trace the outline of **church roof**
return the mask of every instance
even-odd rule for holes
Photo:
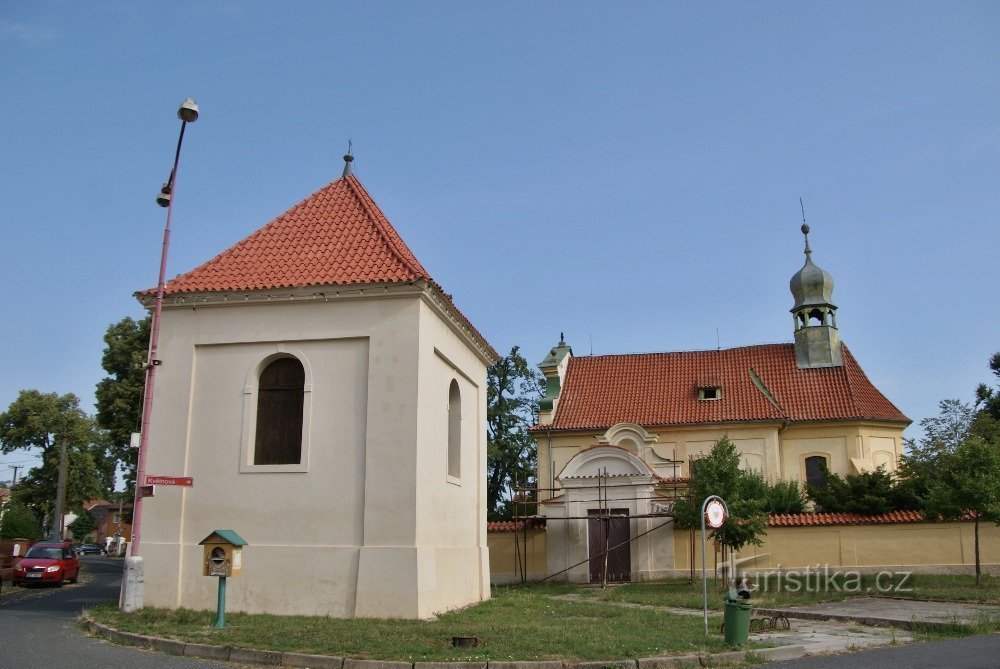
[[[200,266],[169,281],[164,288],[165,297],[189,293],[228,293],[329,286],[425,282],[434,288],[450,312],[493,359],[500,357],[482,335],[455,306],[451,298],[431,277],[356,177],[347,175],[318,190],[255,232]],[[140,292],[138,296],[155,294],[155,289]]]
[[[646,426],[681,425],[731,422],[865,420],[910,423],[909,419],[872,384],[845,345],[842,350],[844,364],[840,367],[802,369],[796,365],[794,343],[757,345],[723,350],[571,357],[552,424],[533,429],[568,430],[606,428],[624,421]],[[720,388],[720,399],[699,399],[699,388]]]
[[[249,236],[200,266],[169,281],[165,287],[165,295],[198,292],[231,292],[328,285],[407,282],[432,279],[354,175],[336,180],[308,197]]]

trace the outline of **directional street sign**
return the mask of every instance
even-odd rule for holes
[[[184,486],[189,487],[193,486],[193,477],[160,476],[146,475],[145,480],[145,485],[157,485],[180,486]]]

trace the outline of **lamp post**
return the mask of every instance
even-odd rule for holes
[[[141,533],[143,492],[150,423],[152,410],[156,369],[162,363],[158,358],[159,325],[164,291],[166,266],[169,246],[174,198],[179,159],[186,126],[198,119],[199,111],[198,106],[194,99],[188,98],[182,102],[177,112],[178,119],[182,120],[173,165],[168,180],[163,186],[156,198],[157,204],[167,209],[157,287],[151,322],[151,330],[147,360],[145,365],[146,373],[136,475],[130,554],[125,563],[120,604],[122,610],[129,612],[142,608],[143,604],[143,564],[139,553]]]

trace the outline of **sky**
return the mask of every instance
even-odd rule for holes
[[[165,215],[153,200],[171,167],[180,124],[175,111],[183,98],[196,98],[202,116],[187,128],[177,177],[168,279],[210,259],[341,174],[347,142],[352,141],[355,173],[429,272],[500,353],[515,347],[537,364],[563,332],[576,355],[711,349],[793,340],[789,279],[803,265],[802,198],[815,263],[834,276],[839,333],[878,388],[914,421],[909,437],[946,397],[971,400],[977,383],[991,382],[987,359],[1000,348],[997,253],[1000,243],[1000,4],[991,1],[622,3],[574,2],[169,2],[0,0],[0,87],[5,115],[0,131],[0,284],[4,295],[0,347],[0,411],[23,389],[76,394],[91,413],[108,324],[144,314],[132,293],[156,284]],[[0,454],[0,481],[33,461],[29,453]]]

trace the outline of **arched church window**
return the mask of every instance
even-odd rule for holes
[[[301,462],[305,371],[300,361],[291,357],[283,357],[272,361],[261,371],[258,386],[254,464],[265,465],[297,464]]]
[[[462,418],[461,395],[457,380],[453,379],[450,384],[448,402],[448,476],[459,479],[461,475],[461,422]]]
[[[812,486],[821,488],[826,486],[826,473],[828,470],[827,458],[824,456],[810,456],[805,459],[806,484]]]

